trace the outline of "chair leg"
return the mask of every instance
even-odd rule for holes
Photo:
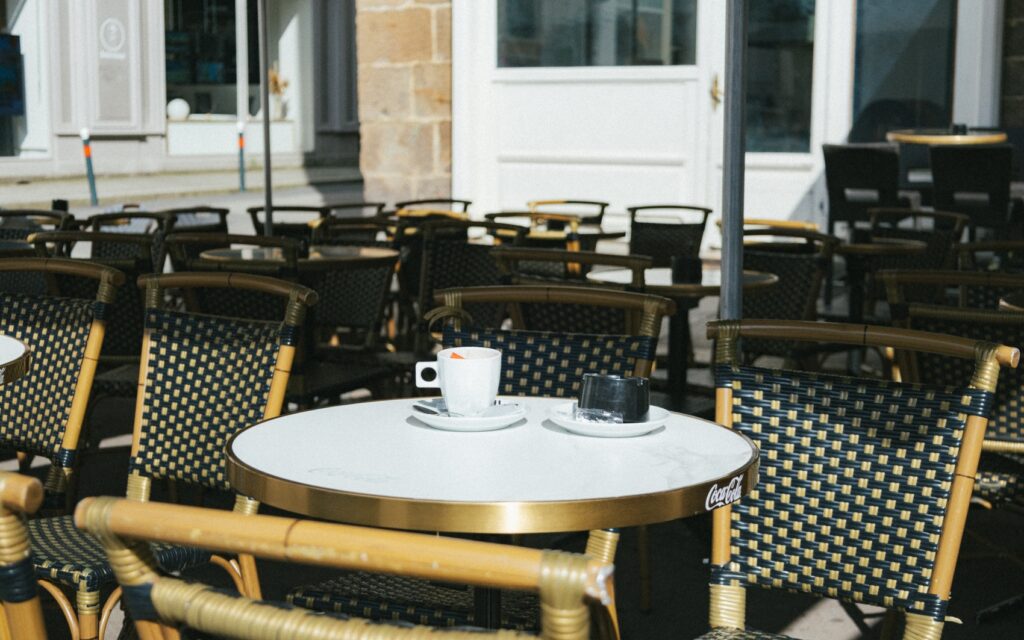
[[[96,640],[98,636],[100,607],[99,600],[99,592],[95,592],[79,590],[76,593],[76,606],[78,615],[79,627],[79,632],[81,640]]]
[[[649,531],[647,526],[641,526],[637,528],[637,545],[639,559],[640,587],[640,610],[645,613],[649,613],[652,609],[652,591],[650,557],[650,544]]]
[[[119,585],[111,594],[106,601],[104,605],[100,616],[98,634],[98,638],[104,638],[105,634],[113,608],[121,599],[122,590]]]

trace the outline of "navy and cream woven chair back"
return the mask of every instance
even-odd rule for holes
[[[711,585],[711,638],[761,636],[745,634],[745,590],[753,585],[882,606],[905,613],[905,638],[939,638],[943,624],[976,467],[1001,366],[1016,367],[1020,355],[1016,348],[946,335],[873,326],[761,320],[709,322],[708,337],[716,340],[717,421],[752,438],[761,450],[759,485],[747,498],[715,511]],[[739,365],[738,349],[746,337],[790,339],[935,352],[973,362],[973,373],[952,386],[929,386]]]
[[[140,385],[143,398],[136,413],[136,434],[131,451],[129,493],[138,499],[147,499],[151,479],[165,478],[213,489],[230,490],[223,463],[226,440],[240,429],[280,413],[300,327],[307,307],[316,302],[317,294],[303,286],[260,276],[225,273],[184,273],[145,278],[146,312]],[[197,314],[162,308],[163,290],[177,288],[219,291],[232,288],[259,291],[286,300],[287,309],[277,322]]]
[[[204,488],[230,490],[223,463],[227,439],[241,428],[280,414],[295,352],[294,344],[307,307],[316,301],[316,293],[300,285],[264,277],[225,273],[183,273],[143,276],[138,283],[144,290],[146,310],[134,429],[129,464],[127,498],[136,501],[149,501],[153,479],[167,479]],[[100,637],[118,593],[114,592],[101,608],[100,594],[115,578],[98,539],[74,527],[70,517],[34,519],[28,523],[37,578],[72,591],[82,639]],[[275,321],[249,321],[190,313],[165,307],[165,290],[226,290],[230,288],[259,290],[287,300],[287,310]],[[254,560],[240,555],[237,565],[195,548],[163,545],[152,548],[159,565],[172,572],[211,561],[226,569],[240,592],[259,593]],[[238,495],[233,510],[245,514],[255,514],[259,503]],[[67,612],[73,606],[60,589],[48,589]]]
[[[744,238],[756,239],[751,243],[745,243],[743,251],[743,269],[774,274],[780,279],[769,291],[763,293],[753,292],[743,297],[743,317],[787,320],[817,320],[816,304],[824,277],[832,261],[832,257],[839,240],[835,237],[804,230],[792,229],[744,230]],[[797,353],[796,344],[788,341],[751,339],[744,342],[744,355],[751,360],[764,355],[791,357]]]
[[[297,640],[328,638],[360,638],[386,640],[442,637],[457,640],[538,637],[506,630],[454,629],[441,632],[420,625],[371,622],[364,616],[338,617],[302,610],[255,597],[245,598],[199,583],[187,583],[162,571],[150,552],[150,543],[195,545],[217,553],[256,554],[269,560],[374,574],[395,579],[406,577],[437,583],[457,576],[479,586],[520,588],[536,593],[543,604],[540,638],[550,640],[585,640],[590,637],[591,621],[587,601],[611,603],[614,567],[609,561],[588,555],[558,551],[545,551],[414,533],[388,532],[367,528],[264,515],[242,516],[208,509],[165,504],[141,504],[110,498],[87,498],[76,509],[76,523],[102,541],[125,594],[125,602],[141,638],[175,638],[180,627],[224,638],[291,638]],[[124,524],[131,521],[162,523],[143,532]],[[235,535],[243,527],[248,535]]]
[[[112,268],[70,260],[39,258],[13,258],[0,261],[0,273],[36,273],[48,278],[63,276],[87,279],[95,283],[90,297],[79,298],[10,293],[0,293],[0,333],[20,340],[31,348],[33,365],[28,373],[16,381],[0,386],[0,447],[44,457],[52,462],[46,488],[52,492],[63,492],[73,469],[81,430],[99,355],[104,341],[107,317],[117,289],[124,281],[124,274]]]
[[[0,605],[3,609],[4,616],[0,616],[0,625],[6,625],[5,637],[15,640],[39,640],[47,637],[32,560],[28,535],[23,522],[24,517],[33,513],[39,508],[43,500],[43,489],[37,479],[9,472],[0,472]]]
[[[643,292],[645,284],[645,270],[654,264],[649,256],[611,254],[583,251],[571,251],[552,249],[499,246],[493,249],[491,255],[498,265],[504,280],[510,284],[546,283],[582,286],[591,286],[585,277],[584,271],[588,271],[595,266],[630,270],[632,277],[631,282],[623,288],[629,291]]]
[[[443,347],[464,346],[485,346],[503,351],[502,380],[498,393],[509,395],[572,397],[577,395],[582,376],[586,373],[616,374],[626,376],[648,376],[653,362],[662,318],[674,312],[674,304],[668,299],[650,295],[589,288],[524,285],[514,286],[460,288],[438,292],[439,312],[436,319],[446,319],[443,331]],[[575,333],[556,331],[533,330],[516,308],[545,305],[589,309],[595,316],[610,310],[621,316],[625,313],[635,318],[629,323],[634,329],[618,333]],[[512,330],[476,323],[468,310],[473,303],[508,304],[512,310]]]
[[[298,261],[303,247],[302,242],[293,238],[207,233],[176,233],[167,237],[167,248],[175,271],[244,273],[293,281],[298,278]],[[190,310],[219,316],[274,321],[284,316],[286,300],[276,295],[259,290],[230,288],[222,289],[197,288],[186,291],[186,304]],[[271,250],[275,255],[271,260],[205,259],[201,254],[205,250],[231,248],[240,246]]]
[[[680,205],[649,205],[628,207],[630,219],[630,254],[651,256],[655,267],[671,267],[671,259],[677,256],[698,257],[707,221],[711,213],[710,209],[704,207]]]

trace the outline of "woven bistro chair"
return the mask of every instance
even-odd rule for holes
[[[391,248],[396,244],[391,233],[395,226],[384,217],[362,218],[349,218],[327,217],[312,222],[312,245],[335,245],[368,246]]]
[[[161,210],[157,212],[171,217],[173,221],[171,228],[176,232],[211,233],[228,233],[228,217],[231,211],[227,208],[215,207],[202,205],[184,207]]]
[[[626,255],[581,251],[569,251],[553,249],[499,246],[492,249],[491,256],[496,261],[504,279],[512,284],[543,283],[557,283],[580,286],[595,286],[586,279],[584,271],[588,272],[595,267],[622,268],[630,270],[632,277],[626,290],[643,292],[645,285],[645,270],[653,266],[652,258],[642,255]]]
[[[308,242],[310,238],[310,221],[329,216],[329,208],[324,206],[274,205],[272,211],[274,217],[273,224],[273,235],[292,238]],[[255,233],[259,235],[267,235],[265,206],[255,206],[247,208]],[[287,219],[281,220],[281,214],[285,215]]]
[[[146,316],[129,471],[127,497],[132,501],[149,502],[153,480],[164,480],[214,490],[230,491],[223,462],[226,439],[245,426],[280,414],[295,351],[296,338],[307,307],[315,303],[316,294],[303,286],[265,277],[225,273],[184,273],[144,276],[138,283],[145,290]],[[61,588],[73,591],[78,618],[67,616],[73,634],[86,639],[101,637],[119,592],[115,591],[100,608],[100,593],[115,579],[99,540],[74,527],[70,516],[31,520],[29,528],[37,577],[68,613],[73,608]],[[224,290],[231,288],[258,290],[287,300],[287,310],[277,322],[244,320],[196,314],[164,308],[164,289],[179,288],[188,293],[197,289]],[[165,545],[154,550],[156,559],[166,570],[175,571],[212,561],[227,570],[240,592],[259,595],[259,587],[252,558],[239,557],[237,565],[192,548]],[[243,514],[255,514],[259,503],[238,495],[233,510]]]
[[[673,257],[680,256],[698,258],[706,225],[711,209],[697,206],[675,205],[647,205],[629,207],[630,225],[630,253],[652,256],[655,267],[669,267]],[[685,218],[697,217],[696,222],[686,222]]]
[[[839,242],[837,237],[796,229],[744,230],[744,237],[755,241],[744,244],[743,255],[744,269],[774,274],[780,279],[768,293],[747,295],[743,296],[743,316],[779,320],[814,320],[818,319],[817,304],[823,280],[831,264],[834,251]],[[817,350],[794,342],[771,340],[748,339],[744,345],[744,355],[751,363],[761,356],[775,356],[802,362]]]
[[[1015,273],[1024,273],[1024,240],[995,240],[957,244],[956,249],[959,259],[958,267],[962,270],[971,271],[991,271]]]
[[[246,518],[233,514],[186,506],[143,504],[109,498],[91,498],[83,501],[76,513],[76,522],[102,541],[126,596],[125,600],[142,640],[178,637],[172,630],[184,627],[222,637],[250,640],[278,638],[368,638],[389,639],[438,637],[465,640],[483,637],[518,638],[526,635],[510,631],[456,630],[441,633],[420,627],[381,624],[358,618],[342,619],[224,593],[202,584],[189,584],[163,574],[151,555],[149,542],[198,545],[216,553],[253,554],[271,560],[393,575],[408,575],[423,580],[466,582],[493,588],[510,587],[538,592],[545,608],[540,637],[552,640],[587,640],[591,626],[586,600],[611,601],[613,565],[589,556],[557,551],[544,551],[497,544],[280,517],[253,515]]]
[[[485,233],[496,243],[516,245],[520,242],[526,229],[518,226],[487,222],[433,221],[422,226],[423,249],[416,311],[418,319],[416,352],[424,351],[429,343],[429,315],[435,304],[434,295],[435,291],[452,287],[498,285],[502,283],[502,274],[491,254],[493,244],[468,239],[475,233]],[[471,310],[479,316],[500,321],[502,314],[500,305],[477,305]],[[500,241],[499,234],[506,234]]]
[[[894,272],[883,272],[896,326],[1008,344],[1024,345],[1024,314],[974,307],[969,292],[995,289],[984,298],[996,297],[1001,292],[1024,290],[1024,275],[959,272]],[[1019,370],[1004,372],[997,387],[983,449],[986,453],[977,479],[975,495],[991,503],[1024,502],[1024,426],[1020,419],[1024,395],[1024,378]],[[933,353],[896,353],[902,379],[934,385],[949,385],[969,374],[970,363]],[[953,288],[957,293],[951,304],[924,304],[912,302],[911,292],[926,287]]]
[[[934,145],[929,148],[934,189],[934,205],[938,209],[963,213],[969,216],[969,236],[971,241],[977,240],[977,227],[992,229],[995,238],[1020,238],[1024,201],[1013,197],[1011,192],[1013,147],[1008,144],[993,145]]]
[[[28,537],[23,520],[25,516],[35,513],[43,501],[43,488],[37,479],[9,472],[0,472],[0,578],[0,631],[6,631],[5,637],[14,640],[37,640],[47,638],[31,556]]]
[[[64,507],[63,500],[73,476],[82,428],[99,357],[104,342],[108,313],[114,302],[117,288],[124,283],[124,274],[112,268],[72,260],[40,258],[11,258],[0,261],[0,273],[36,273],[50,279],[61,276],[72,276],[97,283],[94,291],[86,298],[10,293],[0,293],[0,332],[24,342],[31,350],[35,366],[19,380],[0,386],[0,447],[18,452],[22,470],[27,470],[33,455],[44,456],[52,462],[45,486],[56,507]]]
[[[929,246],[925,252],[916,256],[916,264],[911,268],[932,269],[950,269],[956,266],[956,247],[969,221],[968,215],[939,211],[922,212],[914,209],[868,209],[870,220],[870,235],[874,238],[890,238],[923,241]]]
[[[437,311],[434,319],[443,322],[443,347],[478,346],[500,349],[503,353],[502,379],[499,385],[499,394],[550,397],[576,397],[584,373],[616,374],[626,376],[650,376],[662,317],[675,311],[673,301],[658,296],[593,288],[529,285],[447,289],[436,293]],[[472,591],[415,580],[383,581],[365,573],[352,573],[315,585],[299,587],[288,594],[288,602],[312,609],[353,614],[372,610],[374,616],[396,615],[401,619],[441,626],[474,624]],[[617,313],[622,331],[600,334],[557,331],[523,330],[524,320],[532,317],[529,311],[542,306],[587,309],[606,317]],[[536,629],[536,602],[516,592],[503,592],[501,619],[504,628]],[[510,306],[513,328],[508,330],[473,322],[468,310],[477,304]],[[587,544],[587,554],[612,562],[619,539],[618,531],[591,531]],[[602,633],[617,635],[614,609],[605,612],[611,617]]]
[[[708,337],[717,340],[715,372],[718,422],[751,437],[761,450],[760,485],[743,500],[714,511],[710,595],[710,639],[764,639],[785,637],[746,629],[745,614],[746,587],[758,586],[876,605],[904,614],[906,640],[938,639],[941,634],[976,469],[1000,368],[1017,366],[1019,349],[954,336],[866,325],[760,320],[709,322]],[[748,337],[837,343],[937,353],[974,362],[973,375],[951,388],[753,367],[740,364],[738,342]]]
[[[0,258],[11,257],[31,257],[37,255],[28,240],[29,236],[36,232],[68,229],[74,222],[74,217],[67,212],[42,210],[0,210]],[[0,291],[19,293],[46,294],[49,290],[49,286],[39,274],[7,272],[0,275]]]
[[[105,213],[91,216],[78,226],[82,230],[115,234],[144,234],[153,236],[152,255],[153,271],[158,273],[163,271],[166,254],[164,239],[172,231],[176,218],[170,214],[137,210],[129,210],[121,212]],[[97,240],[92,243],[91,256],[99,259],[108,258],[134,257],[132,248],[121,243]]]

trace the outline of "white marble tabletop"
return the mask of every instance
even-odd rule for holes
[[[29,349],[24,343],[12,337],[0,334],[0,385],[12,382],[26,373],[28,368]]]
[[[757,451],[749,439],[706,420],[673,413],[664,427],[646,435],[630,438],[595,438],[571,434],[547,419],[549,409],[568,400],[514,398],[526,404],[526,418],[504,429],[487,432],[452,432],[433,429],[416,418],[409,399],[351,404],[292,414],[257,424],[237,434],[228,445],[229,477],[237,490],[274,506],[309,515],[358,524],[423,530],[504,533],[577,530],[649,523],[693,515],[740,497],[756,483]]]

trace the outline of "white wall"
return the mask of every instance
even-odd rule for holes
[[[15,119],[15,140],[20,158],[42,158],[49,155],[51,135],[50,116],[50,78],[48,70],[49,32],[46,17],[47,11],[46,0],[25,0],[21,2],[7,2],[7,19],[12,34],[20,36],[24,67],[25,93],[25,117]]]

